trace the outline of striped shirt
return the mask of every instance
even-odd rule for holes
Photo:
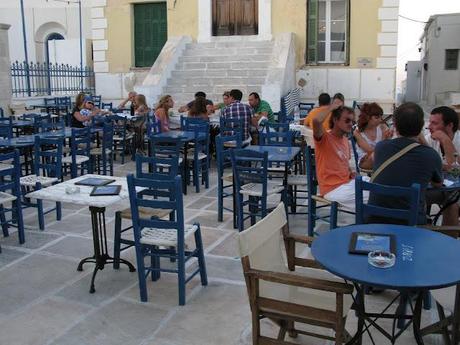
[[[243,118],[243,134],[244,136],[243,141],[249,139],[249,131],[251,119],[253,112],[252,108],[248,105],[240,102],[241,101],[234,101],[233,103],[226,107],[222,111],[224,118],[235,118],[239,119]]]

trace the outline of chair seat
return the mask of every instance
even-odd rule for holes
[[[169,215],[172,211],[173,210],[163,209],[157,209],[151,208],[139,207],[139,217],[142,218],[163,218]],[[121,211],[121,217],[124,219],[132,219],[131,210],[132,209],[128,208]]]
[[[198,153],[198,158],[199,160],[203,160],[203,159],[207,158],[207,155],[201,152]],[[189,160],[193,160],[195,156],[194,157],[194,152],[188,152],[187,155],[187,159]]]
[[[177,230],[175,229],[146,228],[142,230],[140,242],[144,244],[162,246],[173,247],[177,247]],[[198,230],[198,225],[192,225],[192,226],[184,230],[184,234],[185,240]]]
[[[236,140],[232,140],[234,141],[230,141],[224,142],[223,146],[229,148],[235,148],[237,145]]]
[[[0,171],[10,169],[12,169],[14,166],[11,164],[0,163]]]
[[[445,309],[452,313],[454,310],[455,301],[456,285],[454,285],[449,287],[440,289],[432,290],[430,292],[434,299]]]
[[[262,184],[256,183],[249,183],[242,186],[241,185],[240,193],[244,195],[255,196],[262,196]],[[267,195],[275,194],[281,192],[284,188],[284,186],[279,184],[279,183],[269,181],[267,184]]]
[[[8,193],[4,192],[0,192],[0,204],[2,204],[13,201],[17,199],[17,197]]]
[[[90,158],[88,156],[80,155],[76,155],[76,164],[80,164],[84,162],[89,161]],[[66,157],[62,157],[62,163],[65,164],[71,164],[72,162],[72,156],[64,156]]]
[[[318,202],[320,202],[326,204],[331,204],[332,202],[330,200],[326,199],[323,197],[319,195],[313,195],[312,198],[313,199]]]
[[[43,186],[48,186],[53,184],[53,183],[58,181],[58,178],[54,177],[48,177],[33,175],[26,175],[28,176],[21,177],[20,180],[20,184],[23,186],[35,186],[37,182],[41,184]]]
[[[92,148],[90,151],[90,154],[93,155],[102,155],[102,148],[100,147],[96,148]],[[106,150],[106,154],[110,154],[112,151],[113,150],[107,149]]]
[[[260,296],[263,297],[306,306],[332,311],[336,311],[336,295],[335,293],[292,286],[264,281],[260,281]],[[343,283],[343,280],[324,270],[300,267],[296,267],[295,272],[286,271],[286,273],[302,277],[326,280],[332,282],[339,282]],[[345,294],[343,304],[343,316],[346,316],[353,302],[352,295],[350,294]]]
[[[307,175],[289,175],[287,180],[287,184],[290,185],[305,186],[308,184],[307,179]]]
[[[115,135],[113,136],[113,140],[116,141],[131,140],[134,136],[132,133],[128,134],[128,132],[124,138],[122,137],[124,136]]]

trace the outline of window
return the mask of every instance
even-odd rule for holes
[[[445,52],[445,70],[457,70],[458,68],[458,63],[459,49],[446,49]]]
[[[152,3],[134,4],[134,41],[135,67],[151,67],[160,53],[167,40],[167,19],[166,2],[160,2],[156,3]]]
[[[337,63],[342,64],[347,62],[348,58],[348,39],[349,17],[349,0],[308,0],[307,23],[307,63],[313,64],[320,63]]]

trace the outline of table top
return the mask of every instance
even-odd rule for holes
[[[32,104],[31,107],[35,109],[36,108],[52,108],[67,109],[71,107],[71,105],[59,104],[47,104],[43,103],[41,104]]]
[[[195,132],[193,131],[185,131],[171,130],[171,131],[155,134],[156,137],[163,138],[178,138],[182,141],[190,141],[195,139]],[[199,136],[200,140],[204,137],[204,133],[203,136]]]
[[[364,224],[338,228],[320,236],[313,242],[312,249],[313,256],[325,269],[338,276],[351,281],[363,284],[398,290],[414,289],[435,289],[453,285],[460,282],[460,242],[448,236],[428,230],[414,227],[386,224]],[[367,255],[349,254],[349,243],[353,232],[363,232],[387,234],[394,234],[396,246],[396,261],[394,266],[389,268],[377,268],[369,265]]]
[[[129,199],[129,195],[127,187],[127,181],[126,177],[107,176],[103,175],[87,174],[61,183],[60,183],[32,192],[25,196],[30,198],[46,200],[58,202],[63,202],[98,207],[106,207]],[[76,182],[91,177],[95,177],[116,180],[108,185],[121,185],[121,190],[118,195],[110,196],[89,196],[94,187],[92,186],[77,185],[80,189],[80,193],[68,194],[65,192],[66,188],[70,186],[74,187]]]
[[[265,146],[251,145],[245,148],[248,149],[259,152],[268,152],[268,162],[291,162],[300,151],[300,147],[270,146]]]

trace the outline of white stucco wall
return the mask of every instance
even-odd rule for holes
[[[74,40],[79,40],[79,21],[78,4],[69,4],[62,2],[39,0],[24,0],[26,29],[29,62],[44,61],[44,41],[48,35],[55,32],[61,34],[65,39]],[[10,57],[11,61],[24,61],[23,37],[20,4],[19,0],[0,0],[0,22],[11,25],[9,32],[9,41]],[[82,0],[82,15],[83,35],[84,39],[91,39],[90,15],[91,0]],[[74,53],[79,55],[79,49]]]
[[[5,114],[9,114],[9,105],[11,102],[11,88],[10,65],[9,51],[8,38],[8,29],[11,27],[7,24],[2,24],[0,21],[0,107],[4,110]]]

